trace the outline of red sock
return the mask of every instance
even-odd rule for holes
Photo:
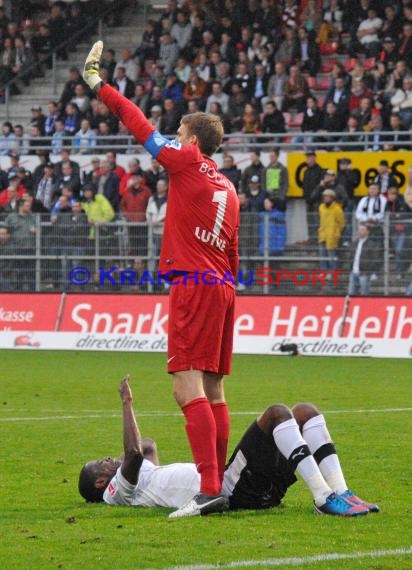
[[[182,407],[186,420],[186,430],[196,467],[201,477],[201,482],[200,491],[208,495],[214,496],[219,494],[221,489],[221,485],[219,481],[216,451],[216,427],[215,422],[209,401],[205,398],[198,398],[191,401]]]
[[[225,468],[230,426],[230,418],[228,408],[226,402],[220,402],[211,405],[212,412],[215,420],[217,436],[216,439],[216,447],[218,466],[218,472],[220,481],[222,484]]]

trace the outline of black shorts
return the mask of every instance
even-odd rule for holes
[[[223,488],[224,494],[229,494],[230,509],[260,509],[273,507],[279,505],[288,488],[297,480],[288,462],[276,447],[273,437],[265,434],[260,428],[255,420],[245,433],[233,453],[226,467]]]

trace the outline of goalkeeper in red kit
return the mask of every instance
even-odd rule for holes
[[[232,354],[235,293],[235,279],[238,268],[238,247],[239,203],[235,188],[227,178],[218,172],[216,164],[210,158],[222,142],[223,128],[219,117],[205,113],[193,113],[183,117],[175,141],[162,136],[147,119],[138,107],[101,80],[99,76],[99,64],[104,44],[100,41],[95,43],[86,60],[83,77],[89,86],[153,157],[161,163],[169,175],[168,205],[160,256],[159,271],[171,281],[169,301],[168,372],[172,374],[174,395],[185,416],[187,434],[196,467],[200,475],[200,492],[186,504],[169,516],[173,518],[219,512],[228,509],[228,500],[221,493],[229,433],[229,415],[224,395],[223,376],[230,373]]]

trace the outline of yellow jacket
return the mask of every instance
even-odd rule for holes
[[[344,214],[340,204],[333,201],[329,207],[322,203],[319,207],[320,224],[319,227],[319,242],[324,242],[326,249],[335,249],[338,245],[341,234],[345,224]]]

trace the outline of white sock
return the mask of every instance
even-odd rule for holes
[[[273,431],[273,435],[276,446],[285,458],[296,464],[296,470],[302,478],[310,490],[313,496],[316,505],[320,506],[324,504],[326,499],[332,492],[322,475],[317,464],[312,455],[309,454],[309,450],[307,445],[300,433],[298,425],[295,419],[290,419],[276,426]],[[302,455],[302,459],[298,458]]]
[[[324,478],[332,490],[340,494],[344,492],[348,489],[341,467],[338,457],[324,419],[323,415],[319,415],[312,418],[305,423],[302,430],[302,435],[310,450],[318,464],[321,472]]]

